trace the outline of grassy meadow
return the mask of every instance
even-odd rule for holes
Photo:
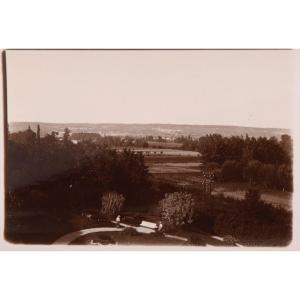
[[[180,150],[180,155],[157,155],[145,156],[145,161],[151,174],[157,181],[175,185],[177,186],[195,188],[195,189],[200,188],[201,172],[204,166],[201,156],[191,156],[189,151]],[[229,198],[239,200],[244,200],[246,191],[249,187],[249,183],[232,181],[234,182],[214,182],[212,188],[212,195],[222,195]],[[267,203],[289,210],[291,209],[292,193],[290,192],[273,189],[268,189],[261,187],[261,199]]]

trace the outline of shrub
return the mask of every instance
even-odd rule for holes
[[[111,218],[114,217],[120,212],[123,205],[125,201],[125,199],[122,195],[115,192],[107,192],[109,193],[105,193],[102,197],[101,206],[101,214],[107,218]]]
[[[167,228],[173,228],[192,223],[194,215],[195,209],[195,201],[190,193],[182,192],[174,192],[176,193],[166,194],[165,198],[160,201],[161,217],[164,224]]]
[[[261,180],[261,174],[262,164],[260,161],[256,160],[250,160],[244,170],[244,178],[251,183],[256,183]]]
[[[292,172],[293,174],[292,167],[289,165],[283,164],[278,167],[277,174],[278,187],[284,190],[292,191],[293,189],[293,177]]]
[[[247,192],[247,200],[243,201],[234,201],[228,202],[227,208],[225,207],[221,210],[214,212],[214,233],[221,236],[231,235],[230,236],[241,241],[245,241],[252,245],[266,245],[271,246],[287,245],[291,239],[291,213],[281,208],[276,208],[271,205],[259,200],[259,192],[256,190],[251,190]]]
[[[223,164],[221,174],[222,174],[222,178],[224,181],[237,180],[242,180],[242,175],[243,167],[242,163],[238,162],[234,160],[226,160]]]

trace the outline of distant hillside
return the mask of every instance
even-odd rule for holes
[[[216,133],[225,136],[240,135],[244,135],[248,134],[250,136],[257,137],[261,136],[268,137],[274,136],[279,137],[283,134],[290,134],[289,129],[271,128],[258,128],[252,127],[230,126],[202,125],[188,125],[166,124],[110,124],[68,123],[39,123],[41,128],[41,134],[44,135],[53,131],[61,132],[67,127],[73,132],[88,132],[99,133],[102,135],[119,135],[123,136],[127,135],[134,136],[143,136],[147,135],[167,137],[175,137],[183,135],[190,135],[193,137],[199,137],[208,134]],[[13,122],[9,124],[10,132],[24,131],[30,125],[33,130],[35,130],[37,126],[38,122]]]

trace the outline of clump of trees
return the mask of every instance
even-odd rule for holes
[[[246,181],[252,184],[259,184],[265,187],[291,191],[293,187],[292,168],[292,138],[288,135],[282,135],[280,140],[274,137],[269,138],[263,137],[256,138],[247,136],[245,137],[240,136],[224,137],[218,134],[211,134],[195,139],[188,137],[179,139],[183,144],[183,148],[186,149],[199,151],[202,155],[202,157],[207,164],[215,164],[219,165],[219,173],[214,167],[216,178],[225,181]]]
[[[107,192],[102,196],[101,201],[101,215],[109,219],[113,218],[119,214],[124,204],[125,200],[125,199],[122,194],[121,194],[114,192]]]
[[[141,137],[123,136],[125,137],[117,136],[113,136],[107,135],[103,136],[98,133],[82,132],[74,132],[70,137],[71,140],[82,141],[92,141],[97,144],[100,145],[110,147],[121,147],[125,148],[136,147],[140,147],[147,148],[148,146],[148,141],[147,137]]]
[[[213,229],[215,233],[222,236],[229,235],[247,244],[252,245],[264,245],[271,246],[280,245],[285,246],[291,241],[292,235],[292,213],[281,208],[277,208],[260,200],[260,192],[255,189],[250,189],[246,194],[245,201],[236,201],[229,199],[227,200],[233,203],[227,203],[227,209],[218,212],[214,217],[214,225]]]
[[[245,200],[240,201],[221,195],[216,195],[211,197],[210,201],[197,197],[197,204],[193,222],[190,226],[192,230],[202,230],[223,237],[230,236],[241,243],[251,246],[285,246],[289,244],[292,238],[292,212],[279,207],[275,207],[271,204],[262,201],[260,197],[260,190],[256,188],[251,188],[246,191]]]
[[[222,179],[226,181],[229,181],[240,180],[241,177],[242,179],[243,173],[243,164],[234,160],[226,160],[222,165],[221,171]]]
[[[115,191],[126,198],[126,205],[143,205],[147,202],[151,187],[150,176],[142,154],[136,154],[129,150],[119,152],[90,141],[84,141],[74,145],[70,140],[70,131],[66,128],[63,138],[59,139],[56,131],[41,137],[30,128],[26,131],[10,134],[7,145],[7,200],[9,209],[38,210],[49,211],[93,209],[99,209],[99,196],[109,191]]]
[[[67,128],[60,140],[56,131],[41,137],[39,127],[36,133],[29,127],[26,131],[9,134],[6,159],[7,175],[6,216],[19,211],[21,216],[30,213],[35,216],[39,214],[44,218],[43,212],[64,220],[64,216],[90,209],[99,210],[99,196],[102,197],[101,213],[109,218],[115,216],[124,207],[129,208],[146,207],[147,202],[155,198],[156,202],[163,197],[159,204],[162,220],[166,228],[174,229],[183,225],[196,226],[221,236],[230,235],[240,240],[247,240],[259,244],[287,244],[291,237],[291,212],[275,207],[260,200],[259,191],[249,190],[246,194],[245,201],[236,201],[224,198],[222,195],[210,197],[209,202],[202,193],[197,199],[195,191],[187,192],[178,192],[178,188],[159,182],[153,183],[142,154],[126,150],[118,152],[101,143],[86,139],[74,145],[71,141],[71,133]],[[207,168],[218,174],[218,180],[242,180],[268,187],[292,190],[292,154],[290,137],[284,135],[280,140],[263,138],[255,139],[236,137],[229,138],[213,135],[194,140],[189,137],[189,143],[203,154]],[[29,224],[34,218],[30,217],[24,221],[24,226]],[[40,221],[30,226],[34,228],[40,225]],[[20,225],[20,218],[15,222]],[[11,229],[15,228],[12,224]]]
[[[234,160],[227,160],[220,166],[221,174],[218,178],[224,181],[244,181],[248,182],[253,185],[259,185],[266,188],[274,188],[288,191],[292,191],[293,187],[293,181],[292,166],[289,164],[265,164],[257,160],[251,160],[247,162],[238,161]]]
[[[173,228],[179,227],[185,224],[189,224],[193,222],[193,220],[195,209],[195,201],[191,193],[184,192],[176,192],[172,193],[166,194],[164,198],[159,202],[161,214],[161,218],[166,228],[175,229]]]

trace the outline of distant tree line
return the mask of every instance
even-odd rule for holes
[[[82,141],[92,141],[95,143],[109,147],[138,147],[145,148],[149,147],[158,148],[164,147],[170,148],[174,147],[178,149],[178,144],[168,141],[164,138],[160,136],[141,136],[143,137],[135,136],[122,136],[102,135],[98,133],[86,132],[75,132],[70,135],[71,140]]]
[[[188,137],[181,137],[175,141],[183,143],[182,149],[191,150],[200,152],[204,161],[216,174],[218,179],[226,181],[246,181],[255,184],[260,184],[265,187],[276,188],[291,191],[293,183],[292,172],[292,138],[288,135],[282,135],[280,140],[274,137],[269,138],[263,137],[256,138],[247,136],[245,137],[237,136],[227,137],[217,134],[211,134],[195,139]]]
[[[71,138],[72,140],[83,141],[92,141],[97,144],[109,147],[140,147],[147,148],[148,146],[148,138],[146,137],[135,137],[127,136],[121,137],[123,136],[100,135],[99,133],[95,133],[75,132],[76,133],[72,133]]]

